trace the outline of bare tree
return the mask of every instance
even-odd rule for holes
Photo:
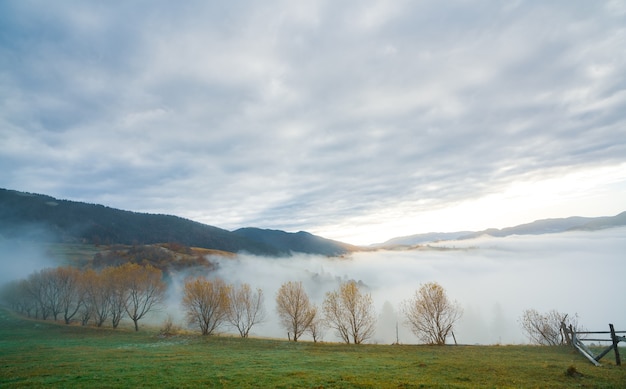
[[[229,291],[229,299],[230,305],[228,311],[228,320],[239,332],[242,338],[247,338],[250,330],[256,324],[262,322],[265,318],[265,312],[263,302],[263,293],[260,288],[253,292],[249,284],[245,283],[238,287],[231,287]]]
[[[81,272],[79,269],[68,266],[66,267],[57,267],[52,273],[52,277],[54,277],[54,285],[58,290],[61,313],[63,312],[65,324],[69,324],[72,318],[77,314],[83,303],[83,289],[81,283]]]
[[[204,277],[199,277],[186,280],[184,287],[182,303],[189,323],[197,325],[200,329],[203,335],[211,335],[227,318],[229,306],[229,286],[225,284],[223,280],[219,279],[209,280]]]
[[[44,280],[45,278],[43,271],[39,271],[31,274],[26,281],[26,288],[30,297],[31,297],[35,304],[35,318],[39,318],[39,314],[43,320],[46,320],[50,314],[50,309],[46,299],[46,285]]]
[[[37,302],[30,293],[30,288],[29,281],[26,279],[15,281],[11,281],[3,286],[1,294],[2,296],[1,300],[14,310],[23,314],[25,314],[29,317],[35,316],[38,310]]]
[[[373,306],[371,295],[362,293],[359,289],[358,284],[354,281],[348,281],[340,285],[339,290],[327,293],[323,306],[325,318],[331,327],[335,329],[344,342],[349,343],[359,344],[368,339],[374,334],[376,325],[376,318]]]
[[[452,331],[454,323],[462,316],[462,310],[458,304],[449,300],[443,287],[436,283],[433,282],[422,285],[412,298],[404,302],[402,310],[406,318],[406,322],[414,334],[423,341],[430,344],[445,345],[448,334]]]
[[[315,343],[322,338],[323,334],[324,325],[324,321],[319,312],[317,305],[313,304],[310,309],[312,318],[307,329],[308,333],[312,336],[313,340]]]
[[[553,310],[543,314],[534,309],[528,309],[523,312],[520,323],[529,340],[533,343],[541,345],[560,345],[565,344],[566,340],[565,335],[562,330],[561,324],[570,325],[575,329],[578,327],[578,317],[576,314],[573,316]]]
[[[28,293],[37,304],[36,318],[40,312],[42,320],[46,320],[51,314],[53,317],[56,321],[60,312],[61,314],[61,308],[60,287],[58,286],[56,278],[54,274],[55,270],[54,268],[46,268],[32,274],[28,277],[27,287]]]
[[[124,308],[130,319],[133,320],[135,331],[138,331],[138,321],[142,318],[149,312],[162,303],[166,289],[166,285],[162,279],[162,271],[150,265],[144,266],[131,263],[127,263],[119,267],[123,277],[126,297]]]
[[[283,283],[276,295],[277,310],[282,324],[288,332],[288,339],[296,342],[309,326],[314,316],[308,296],[304,290],[301,282],[291,282]]]

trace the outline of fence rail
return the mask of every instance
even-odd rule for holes
[[[615,355],[616,365],[621,365],[621,360],[618,345],[620,341],[626,342],[626,337],[617,335],[618,334],[626,334],[626,331],[615,331],[613,324],[609,324],[609,331],[574,331],[573,327],[570,324],[569,329],[562,321],[561,328],[568,344],[574,347],[592,363],[597,366],[600,366],[599,360],[611,351],[613,349]],[[606,348],[595,357],[592,352],[582,341],[588,341],[611,342],[612,344]],[[593,334],[610,334],[610,339],[582,339],[577,335],[590,335]]]

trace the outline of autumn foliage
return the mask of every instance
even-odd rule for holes
[[[425,343],[441,345],[446,344],[446,339],[452,330],[455,323],[462,316],[462,310],[458,304],[450,300],[442,286],[435,282],[431,282],[422,285],[412,298],[404,302],[403,307],[403,311],[405,315],[407,324],[413,333]]]
[[[220,279],[210,280],[205,277],[197,277],[186,281],[184,286],[182,304],[185,310],[189,324],[199,327],[203,335],[210,335],[225,322],[228,311],[228,299],[229,287]]]
[[[91,323],[100,327],[110,318],[112,327],[116,329],[122,318],[127,315],[134,323],[135,330],[138,330],[138,323],[147,313],[160,306],[167,286],[162,280],[162,272],[154,267],[128,263],[117,267],[107,267],[99,271],[89,269],[85,270],[69,267],[47,268],[31,274],[28,278],[10,283],[3,291],[4,300],[14,309],[31,317],[58,320],[62,317],[66,325],[77,318],[83,326]]]
[[[247,338],[251,329],[254,325],[263,321],[265,313],[263,302],[263,293],[259,288],[254,292],[248,283],[237,286],[226,284],[221,278],[209,279],[202,276],[187,279],[183,291],[182,305],[186,313],[188,323],[193,326],[198,327],[203,335],[212,335],[223,325],[228,323],[238,330],[241,337]]]
[[[290,281],[283,284],[278,291],[276,297],[277,310],[282,326],[288,331],[288,339],[295,341],[307,330],[315,318],[316,312],[311,303],[307,295],[301,282],[292,282]]]
[[[354,281],[349,281],[341,284],[338,290],[327,293],[323,306],[325,316],[328,324],[335,329],[340,338],[346,343],[360,344],[373,336],[376,324],[376,318],[371,295],[360,291],[358,284]]]

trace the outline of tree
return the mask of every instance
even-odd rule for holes
[[[84,294],[83,313],[80,315],[84,317],[83,325],[92,317],[96,326],[100,328],[108,318],[111,312],[113,291],[112,284],[107,277],[110,273],[110,271],[97,272],[91,269],[83,272],[82,278]]]
[[[254,325],[263,321],[265,317],[265,313],[263,303],[263,293],[260,288],[253,292],[249,284],[245,283],[238,287],[231,287],[229,291],[229,299],[228,320],[239,332],[242,338],[247,338],[250,330]]]
[[[15,311],[25,314],[29,317],[31,317],[37,313],[37,302],[30,293],[29,281],[26,279],[16,281],[12,281],[2,286],[1,299],[2,301],[10,306]]]
[[[403,312],[406,318],[406,322],[414,334],[423,341],[430,344],[445,345],[448,334],[452,331],[454,323],[462,316],[462,310],[458,304],[449,300],[443,287],[434,282],[422,285],[412,298],[403,303]]]
[[[320,338],[322,338],[324,326],[324,322],[319,312],[317,305],[313,304],[310,308],[312,318],[307,330],[312,337],[315,344]]]
[[[282,284],[276,295],[277,311],[282,324],[288,332],[288,339],[296,342],[309,326],[314,316],[309,298],[304,289],[301,282],[290,282]]]
[[[372,299],[370,294],[363,294],[359,289],[358,284],[354,281],[348,281],[340,285],[339,290],[327,293],[323,306],[325,318],[329,325],[335,329],[344,342],[349,343],[359,344],[368,339],[374,334],[376,323],[376,317],[374,312]]]
[[[46,300],[45,285],[43,271],[33,273],[25,280],[24,289],[29,298],[34,304],[34,314],[35,318],[39,318],[39,314],[43,320],[46,320],[50,313]]]
[[[63,312],[65,324],[69,324],[71,320],[78,312],[83,304],[83,299],[84,295],[81,280],[82,275],[80,269],[68,266],[66,267],[59,267],[53,270],[52,275],[54,278],[54,284],[56,288],[58,288],[60,307],[62,314]]]
[[[30,288],[31,295],[38,301],[43,320],[46,320],[49,315],[52,315],[55,321],[58,319],[58,315],[62,312],[61,303],[61,288],[57,277],[56,277],[54,268],[46,268],[32,274],[29,278]]]
[[[540,345],[561,345],[565,343],[566,339],[561,327],[561,323],[567,325],[571,325],[575,330],[578,325],[577,315],[570,317],[566,314],[552,310],[543,315],[534,309],[528,309],[524,311],[520,321],[522,328],[531,342]]]
[[[131,263],[127,263],[121,266],[119,270],[123,277],[126,296],[124,308],[129,317],[134,323],[135,331],[138,331],[138,321],[142,318],[149,312],[162,303],[166,289],[166,285],[162,280],[162,271],[150,265],[144,266]]]
[[[186,312],[188,323],[197,325],[200,328],[202,335],[212,335],[215,330],[226,320],[229,307],[229,286],[225,284],[223,280],[219,279],[209,280],[204,277],[190,278],[184,283],[182,304]]]
[[[96,298],[99,287],[98,283],[99,279],[99,273],[92,269],[87,269],[82,272],[81,279],[81,283],[84,296],[83,297],[83,302],[79,314],[81,318],[81,323],[83,326],[88,324],[91,319],[94,319],[94,323],[100,327],[108,315],[108,301],[106,309],[107,315],[99,324],[96,315],[96,309],[97,303]]]
[[[121,320],[124,316],[127,298],[128,298],[125,283],[123,271],[120,267],[108,267],[102,270],[101,275],[103,278],[104,287],[109,292],[109,308],[108,312],[110,315],[113,328],[117,328]]]

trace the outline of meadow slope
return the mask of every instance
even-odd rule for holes
[[[561,388],[580,387],[609,388],[622,387],[626,381],[626,367],[613,365],[611,354],[605,358],[603,367],[595,367],[568,348],[527,346],[431,346],[349,345],[325,343],[294,342],[266,339],[243,339],[223,336],[207,337],[191,334],[166,337],[159,335],[158,329],[135,332],[128,329],[99,329],[31,320],[20,317],[9,311],[0,308],[0,387],[199,387],[244,388],[248,387],[387,388],[449,387],[457,388],[496,387],[548,387]],[[567,375],[568,368],[577,374]]]

